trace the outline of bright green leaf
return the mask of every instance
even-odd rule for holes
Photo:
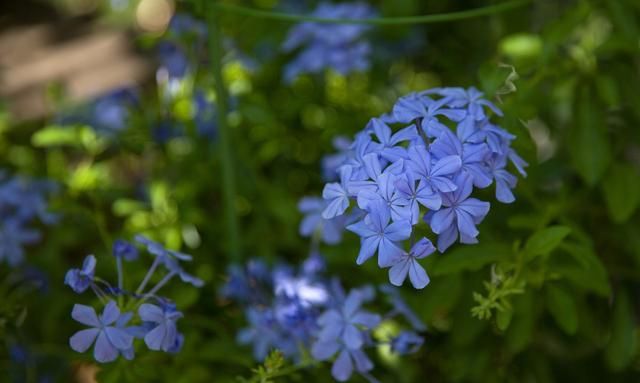
[[[49,126],[34,133],[31,139],[33,145],[37,147],[48,147],[65,145],[78,146],[81,144],[80,132],[77,127],[72,127],[58,126],[52,125],[54,126]]]

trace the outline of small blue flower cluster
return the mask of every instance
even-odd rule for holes
[[[114,135],[127,129],[131,115],[131,108],[139,104],[139,97],[137,89],[130,87],[125,87],[110,91],[97,97],[87,104],[77,108],[74,108],[58,115],[55,122],[63,125],[80,124],[85,124],[90,126],[97,132],[107,136]]]
[[[206,24],[186,14],[177,14],[172,17],[166,33],[157,45],[157,50],[159,61],[159,66],[156,77],[161,91],[162,102],[171,103],[177,98],[190,96],[193,110],[193,120],[198,135],[207,138],[215,138],[217,127],[215,118],[216,108],[214,103],[208,99],[203,89],[192,89],[193,85],[191,81],[184,82],[187,76],[194,75],[200,63],[205,62],[206,57],[198,57],[196,53],[205,51],[208,32]],[[173,137],[184,135],[184,127],[179,123],[164,119],[154,128],[154,134],[156,141],[162,143]],[[172,106],[167,106],[166,110],[171,110]],[[188,89],[185,93],[185,83]]]
[[[11,177],[4,171],[0,169],[0,263],[6,261],[9,265],[14,266],[22,262],[24,258],[24,246],[37,242],[42,234],[33,225],[37,219],[46,224],[54,224],[58,217],[47,210],[47,196],[57,189],[56,184],[50,181],[42,180],[36,180],[20,176]]]
[[[410,94],[398,100],[390,113],[371,120],[350,145],[339,143],[343,150],[325,162],[325,171],[340,181],[327,183],[323,191],[324,204],[316,200],[314,210],[306,203],[300,204],[307,216],[301,228],[303,235],[315,230],[325,230],[324,237],[334,241],[339,239],[339,223],[344,222],[347,229],[361,236],[361,247],[356,262],[360,265],[377,253],[379,268],[389,268],[390,283],[401,286],[408,276],[414,287],[420,289],[429,283],[428,275],[418,261],[436,250],[427,237],[417,238],[421,221],[429,225],[433,233],[437,234],[437,249],[442,253],[457,240],[466,244],[477,243],[478,231],[476,227],[489,212],[490,203],[471,197],[474,188],[486,188],[495,182],[497,200],[508,204],[515,200],[512,190],[518,179],[506,169],[509,160],[523,176],[526,163],[511,147],[514,136],[490,121],[491,114],[501,116],[502,112],[474,88],[437,88],[422,92]],[[321,207],[321,219],[316,217]],[[407,252],[405,242],[411,243]]]
[[[86,257],[81,268],[68,270],[64,281],[75,293],[82,293],[88,289],[92,290],[105,306],[101,315],[97,315],[93,307],[79,304],[74,305],[71,315],[74,320],[89,327],[74,334],[70,339],[70,346],[74,351],[82,353],[86,351],[95,343],[93,355],[96,361],[103,363],[114,361],[120,355],[129,360],[134,358],[134,339],[143,339],[148,349],[170,353],[178,353],[184,342],[184,336],[178,332],[176,323],[183,315],[169,299],[157,295],[158,291],[176,276],[185,282],[197,287],[203,286],[203,281],[187,273],[180,264],[181,261],[192,261],[192,256],[175,251],[166,249],[158,243],[138,235],[135,240],[146,248],[147,252],[155,257],[151,267],[134,293],[123,289],[123,261],[133,261],[139,258],[138,249],[131,243],[121,240],[114,241],[112,254],[117,262],[118,282],[117,288],[95,275],[96,259],[92,254]],[[155,286],[145,293],[145,288],[159,266],[166,268],[166,273]],[[124,308],[122,311],[114,299],[118,300]],[[151,300],[155,303],[145,303]]]
[[[282,50],[289,53],[301,47],[301,49],[296,58],[285,67],[284,72],[285,81],[290,82],[303,73],[317,73],[328,68],[332,69],[342,74],[369,69],[370,61],[371,47],[369,42],[361,40],[362,36],[369,30],[370,26],[354,24],[323,24],[311,22],[304,22],[293,27],[282,45]],[[361,19],[374,17],[376,13],[368,4],[359,2],[334,4],[323,2],[312,12],[311,16],[326,18],[338,18]]]
[[[314,254],[309,257],[298,270],[287,265],[277,265],[271,269],[260,260],[252,260],[244,267],[234,266],[229,270],[230,277],[222,292],[223,296],[239,303],[245,308],[245,313],[250,326],[240,331],[238,335],[238,343],[252,345],[256,360],[263,360],[271,349],[278,349],[286,356],[299,362],[309,352],[316,361],[333,360],[332,375],[338,381],[348,380],[354,371],[366,377],[374,365],[365,352],[365,348],[386,344],[390,346],[391,351],[401,355],[416,352],[424,340],[415,331],[425,331],[426,327],[411,310],[393,286],[381,286],[380,290],[387,296],[392,308],[384,317],[364,309],[362,305],[375,299],[375,288],[368,286],[354,289],[346,293],[337,279],[329,280],[323,277],[324,261],[320,255]],[[385,341],[374,341],[372,333],[384,321],[398,315],[404,316],[413,329],[404,331]]]
[[[157,46],[157,51],[160,64],[159,71],[165,71],[170,78],[182,78],[190,72],[195,71],[195,66],[198,61],[188,55],[193,55],[193,52],[202,52],[206,42],[208,32],[205,23],[185,14],[176,14],[172,18],[169,24],[165,37]]]

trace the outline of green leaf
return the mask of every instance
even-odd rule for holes
[[[505,341],[508,347],[511,351],[516,353],[522,351],[531,341],[533,337],[533,332],[537,318],[532,294],[530,290],[529,290],[517,299],[513,301],[513,308],[514,314],[510,325],[505,334]]]
[[[613,313],[612,329],[611,336],[605,350],[605,358],[610,368],[615,371],[619,371],[625,368],[633,359],[636,349],[636,335],[635,322],[632,307],[626,292],[621,292],[617,297]]]
[[[591,247],[586,245],[565,242],[561,246],[562,250],[566,251],[572,258],[563,257],[556,257],[555,262],[551,265],[550,269],[563,276],[579,287],[585,290],[594,292],[605,297],[610,295],[611,290],[606,269]]]
[[[623,223],[629,219],[637,207],[640,200],[640,175],[634,169],[629,166],[623,165],[617,165],[612,167],[603,185],[603,190],[605,199],[609,214],[612,220],[617,223]]]
[[[610,161],[610,154],[609,139],[606,129],[604,118],[602,114],[603,107],[590,94],[596,94],[596,90],[586,86],[579,90],[574,107],[575,111],[575,120],[567,138],[567,142],[574,167],[578,173],[584,180],[588,184],[593,186],[598,182],[604,173],[608,166]]]
[[[508,328],[513,316],[513,311],[512,307],[508,306],[510,307],[506,307],[502,310],[498,310],[496,316],[496,324],[499,330],[504,331]]]
[[[65,145],[78,146],[81,144],[79,129],[73,127],[57,126],[53,125],[44,128],[34,133],[31,139],[33,145],[37,147],[48,147]]]
[[[557,324],[568,334],[572,335],[577,331],[578,325],[578,313],[576,303],[572,295],[565,289],[557,285],[550,284],[546,288],[547,307]]]
[[[537,256],[546,255],[555,249],[564,239],[564,238],[570,234],[571,229],[565,226],[550,226],[535,233],[528,239],[525,245],[525,252],[528,258],[532,258]]]
[[[496,243],[485,243],[474,246],[458,246],[446,254],[440,256],[433,263],[429,269],[430,275],[436,276],[457,273],[467,270],[478,270],[486,265],[508,257],[510,253],[510,248],[504,244]]]

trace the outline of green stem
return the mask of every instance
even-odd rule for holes
[[[231,259],[235,261],[240,261],[239,231],[235,205],[235,184],[229,127],[227,123],[228,99],[222,73],[222,59],[223,55],[222,36],[218,23],[220,19],[218,12],[218,4],[212,0],[205,0],[205,8],[209,30],[209,44],[211,63],[211,69],[215,84],[218,126],[219,147],[222,175],[223,197],[229,241],[229,251]]]
[[[327,18],[283,13],[257,9],[237,5],[215,2],[211,1],[211,9],[207,12],[211,15],[213,9],[230,13],[252,17],[269,19],[288,22],[310,22],[344,24],[398,25],[421,24],[455,21],[494,14],[514,9],[525,5],[531,2],[531,0],[514,0],[499,4],[457,12],[444,13],[418,16],[369,18],[363,19]]]

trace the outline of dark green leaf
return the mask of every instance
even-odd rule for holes
[[[557,285],[549,284],[546,288],[547,307],[557,324],[568,334],[575,334],[578,327],[578,315],[575,301],[572,295],[565,289]]]
[[[631,216],[637,207],[640,200],[640,176],[636,170],[628,166],[622,165],[618,165],[612,167],[603,185],[604,195],[608,210],[610,216],[614,222],[621,223],[627,221]]]
[[[606,347],[605,354],[606,361],[613,370],[618,371],[623,369],[631,362],[636,350],[636,334],[635,323],[632,306],[626,293],[622,291],[616,298],[615,307],[614,307],[611,337]]]
[[[531,258],[542,255],[547,255],[552,251],[562,242],[564,238],[570,234],[571,230],[570,228],[563,226],[550,226],[535,233],[528,239],[525,245],[525,252],[528,258]]]
[[[478,270],[484,266],[509,256],[510,250],[508,246],[498,243],[482,243],[474,246],[459,246],[443,255],[439,255],[428,270],[431,275],[435,276],[456,273],[466,270]]]
[[[607,134],[603,113],[603,107],[594,98],[595,90],[590,87],[585,86],[578,91],[574,107],[575,120],[572,128],[569,132],[567,140],[574,167],[587,184],[592,185],[596,184],[600,179],[609,165],[610,157],[609,138]]]

